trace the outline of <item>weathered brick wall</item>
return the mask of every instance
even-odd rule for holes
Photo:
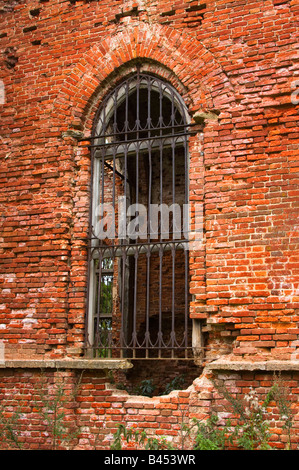
[[[211,2],[171,7],[163,3],[163,7],[109,4],[109,8],[94,2],[47,2],[38,4],[18,2],[5,4],[2,9],[3,31],[1,39],[3,54],[1,75],[5,85],[6,101],[2,111],[2,178],[3,192],[2,231],[3,332],[13,350],[15,344],[29,354],[60,354],[77,351],[83,342],[86,277],[86,242],[89,201],[89,156],[85,147],[78,151],[75,140],[64,133],[80,128],[88,135],[94,111],[109,83],[105,77],[135,57],[160,61],[162,65],[146,66],[162,75],[169,75],[164,66],[171,68],[185,87],[184,96],[191,112],[208,109],[220,112],[218,121],[206,121],[203,146],[204,161],[200,162],[197,149],[190,159],[201,164],[194,174],[196,188],[190,187],[192,197],[205,200],[206,240],[205,252],[198,253],[195,266],[199,266],[191,291],[196,295],[196,310],[206,303],[213,308],[212,322],[234,323],[239,331],[237,353],[254,351],[258,348],[276,350],[278,356],[288,354],[288,348],[297,338],[296,296],[298,288],[294,255],[297,246],[296,157],[298,149],[296,124],[297,110],[290,99],[291,83],[296,73],[296,2],[270,2],[261,4],[248,2]],[[6,58],[13,48],[16,61]],[[178,87],[177,77],[170,76]]]
[[[231,373],[205,374],[196,380],[185,390],[172,392],[168,395],[158,396],[152,398],[130,395],[111,384],[103,372],[78,372],[51,370],[42,373],[33,369],[16,369],[12,371],[0,371],[1,396],[1,419],[0,423],[1,435],[0,445],[2,449],[13,449],[17,448],[34,450],[53,449],[108,450],[115,441],[114,434],[121,423],[129,429],[144,431],[148,437],[165,438],[177,449],[191,449],[194,441],[184,437],[183,427],[192,425],[193,419],[203,420],[213,412],[218,414],[222,425],[230,418],[232,427],[240,422],[226,398],[221,393],[216,391],[211,380],[217,377],[218,381],[225,386],[233,396],[246,395],[254,388],[259,401],[263,401],[274,382],[273,373],[252,371]],[[269,404],[264,419],[269,420],[271,437],[270,442],[273,447],[279,449],[286,449],[289,441],[288,431],[283,428],[283,420],[276,401],[272,400]],[[298,418],[296,414],[298,403],[298,372],[281,374],[280,379],[288,390],[288,398],[292,404],[293,421],[290,436],[292,448],[296,449],[298,445]],[[10,438],[3,439],[3,417],[10,423],[13,419],[14,441]],[[140,448],[133,439],[129,443],[123,442],[123,449]],[[54,428],[62,433],[54,439]],[[56,401],[58,407],[52,405]]]
[[[298,0],[217,0],[173,2],[68,1],[48,0],[10,0],[0,2],[1,27],[0,38],[1,62],[0,77],[5,87],[5,103],[1,104],[0,247],[0,339],[5,341],[6,358],[80,357],[84,342],[87,269],[87,240],[90,194],[90,157],[87,142],[79,144],[77,137],[90,135],[94,117],[103,97],[122,78],[132,71],[141,58],[142,69],[170,81],[184,99],[192,117],[200,121],[201,132],[190,138],[190,200],[204,203],[204,244],[190,254],[191,317],[201,320],[205,339],[206,363],[214,360],[263,361],[269,359],[293,361],[298,360],[298,158],[298,104],[291,101],[292,85],[298,76]],[[90,373],[78,412],[87,430],[79,445],[90,446],[89,422],[97,419],[97,414],[108,416],[107,429],[116,422],[119,414],[126,420],[136,415],[136,422],[147,422],[145,417],[164,433],[169,425],[168,436],[178,431],[175,398],[159,399],[127,405],[112,393],[104,389],[104,378]],[[35,373],[2,369],[1,375],[5,384],[21,393],[23,381],[34,382]],[[261,391],[263,378],[245,374],[244,383],[239,389],[243,393],[247,383]],[[29,430],[28,445],[33,446],[37,435]],[[291,384],[296,397],[297,372],[293,374]],[[30,413],[25,428],[30,429]]]

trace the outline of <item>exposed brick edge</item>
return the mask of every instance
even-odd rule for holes
[[[116,369],[128,369],[134,366],[127,360],[119,360],[115,359],[103,360],[74,359],[48,360],[35,360],[26,359],[22,360],[6,360],[0,363],[0,368],[44,368],[67,369],[95,369],[99,370]]]
[[[206,365],[206,370],[212,370],[245,371],[251,371],[255,370],[266,371],[299,371],[299,361],[268,361],[264,362],[240,361],[229,361],[219,360]]]

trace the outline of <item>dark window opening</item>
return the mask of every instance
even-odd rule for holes
[[[93,192],[89,254],[90,258],[90,280],[89,291],[87,348],[93,351],[93,357],[122,357],[143,359],[158,358],[192,358],[192,340],[191,321],[189,317],[189,279],[188,218],[188,115],[183,100],[171,85],[153,76],[138,72],[120,84],[106,97],[97,115],[91,144],[93,164]]]

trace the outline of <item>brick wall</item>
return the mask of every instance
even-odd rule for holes
[[[5,88],[5,103],[1,104],[0,247],[0,339],[4,340],[6,358],[50,358],[81,357],[84,345],[87,269],[87,241],[90,194],[90,155],[87,142],[79,143],[77,137],[90,135],[95,114],[104,96],[141,61],[142,69],[169,81],[183,97],[193,120],[200,123],[200,132],[190,139],[190,200],[204,203],[204,243],[190,254],[190,316],[201,322],[205,343],[205,358],[199,369],[215,360],[242,365],[243,360],[262,363],[268,360],[296,363],[298,359],[298,151],[298,104],[290,99],[298,72],[298,0],[217,0],[174,2],[66,1],[0,1],[1,28],[0,37],[0,76]],[[136,422],[149,422],[170,436],[178,431],[175,397],[186,398],[183,391],[171,397],[144,401],[126,397],[122,401],[104,386],[103,377],[90,373],[84,384],[87,400],[83,395],[78,413],[87,424],[98,417],[86,411],[96,409],[100,415],[110,416],[105,432],[120,414],[126,420],[136,415]],[[4,386],[22,392],[25,378],[29,385],[36,379],[33,371],[1,369]],[[30,413],[23,432],[29,432],[26,444],[33,447],[42,436],[34,435]],[[260,390],[263,379],[238,371],[245,382]],[[89,447],[91,438],[84,431],[78,445]],[[289,380],[296,397],[297,371]],[[100,393],[101,401],[95,400],[95,393]],[[96,381],[104,393],[96,391]],[[282,441],[277,430],[277,446]],[[239,383],[239,392],[247,388]]]
[[[120,423],[131,429],[147,432],[147,437],[165,438],[178,449],[192,449],[193,440],[184,439],[182,431],[185,426],[190,426],[193,419],[203,420],[213,412],[217,412],[222,424],[230,418],[232,427],[238,423],[238,416],[220,392],[216,391],[211,380],[217,378],[233,396],[245,396],[253,387],[261,403],[274,382],[273,373],[252,371],[229,373],[223,372],[215,375],[208,373],[197,379],[185,390],[171,392],[170,394],[151,398],[131,395],[111,384],[103,372],[78,372],[51,370],[42,373],[34,370],[1,371],[1,449],[18,448],[36,450],[53,449],[108,450],[114,442],[114,435]],[[271,444],[276,449],[286,449],[289,440],[287,430],[282,428],[283,422],[276,402],[272,400],[268,406],[265,418],[270,422]],[[298,445],[298,418],[297,414],[298,384],[298,372],[281,374],[280,379],[288,390],[293,416],[293,422],[291,432],[291,445],[295,450]],[[3,415],[14,421],[15,440],[3,439]],[[133,440],[128,443],[123,442],[123,449],[139,448]],[[57,430],[61,427],[61,435],[55,441],[53,431],[55,425]],[[63,419],[54,417],[54,410],[58,413],[64,413]],[[56,400],[58,404],[56,408],[52,405]]]

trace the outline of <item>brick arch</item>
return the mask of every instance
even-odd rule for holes
[[[68,73],[56,96],[52,110],[51,121],[55,131],[59,133],[68,130],[82,130],[86,137],[90,135],[95,115],[103,97],[123,77],[136,70],[136,61],[142,62],[142,70],[154,73],[167,80],[175,87],[184,100],[191,115],[198,110],[211,111],[216,109],[227,110],[235,100],[232,87],[227,77],[213,55],[203,45],[190,35],[165,26],[133,22],[121,30],[94,45],[85,53]],[[85,245],[87,241],[90,198],[89,190],[90,180],[90,153],[86,145],[77,147],[76,139],[65,138],[65,151],[76,166],[72,175],[72,196],[70,200],[70,210],[74,221],[70,228],[72,256],[70,268],[70,281],[71,289],[82,289],[82,278],[78,278],[78,271],[87,279],[88,274],[86,268],[87,254]],[[86,292],[80,298],[78,294],[69,297],[69,311],[68,315],[69,333],[68,338],[69,344],[83,345],[84,337],[84,330],[76,325],[84,325],[85,319]],[[196,157],[196,164],[193,168],[192,177],[194,181],[190,181],[190,186],[203,187],[203,157],[200,153],[201,143],[197,137],[190,138],[190,153]],[[202,190],[200,194],[191,194],[190,199],[200,201],[204,196]],[[202,284],[200,296],[205,297],[204,288]],[[194,311],[194,306],[190,306],[190,313]],[[197,256],[197,263],[201,262]]]
[[[134,23],[126,25],[126,28],[108,37],[89,49],[74,67],[72,71],[66,78],[55,100],[53,110],[53,118],[57,120],[57,125],[63,117],[64,126],[90,129],[93,114],[101,99],[109,87],[114,86],[118,80],[136,66],[136,61],[141,60],[146,71],[153,71],[169,80],[180,92],[188,105],[191,113],[199,110],[226,109],[234,100],[233,89],[228,78],[212,54],[199,42],[190,35],[173,29],[171,27],[144,23]]]

